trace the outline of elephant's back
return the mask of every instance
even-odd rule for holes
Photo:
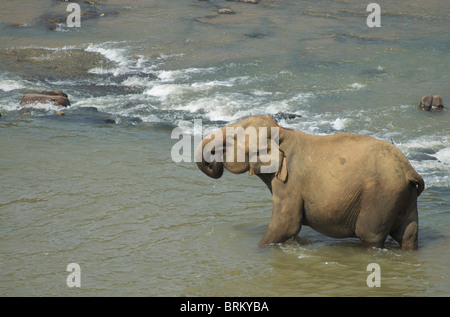
[[[408,186],[410,175],[416,173],[403,153],[394,145],[388,142],[365,135],[357,134],[340,133],[334,135],[317,137],[313,139],[312,145],[309,149],[306,160],[303,162],[305,167],[304,172],[307,181],[324,188],[344,188],[352,184],[362,185],[368,182],[380,184],[394,184],[399,187]]]
[[[406,172],[412,167],[404,154],[393,144],[367,135],[359,134],[340,133],[322,137],[321,147],[326,154],[325,157],[341,157],[346,159],[345,162],[352,162],[355,164],[363,164],[368,167],[372,164],[379,168],[384,167],[400,168]],[[345,165],[342,159],[339,159],[341,165]]]

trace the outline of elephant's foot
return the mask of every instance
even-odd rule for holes
[[[260,247],[264,247],[272,245],[286,242],[287,240],[295,236],[299,233],[300,229],[300,228],[294,230],[290,232],[275,232],[271,229],[269,224],[269,227],[265,234],[258,244]]]
[[[363,247],[367,250],[374,248],[380,248],[380,249],[384,248],[384,241],[378,242],[374,242],[362,241]]]
[[[282,213],[277,210],[276,209],[272,216],[271,222],[269,224],[265,234],[259,243],[259,246],[267,246],[273,244],[283,243],[289,239],[299,234],[301,228],[301,224],[300,217],[297,213],[290,217]]]
[[[258,244],[261,247],[265,247],[276,244],[283,243],[291,237],[278,237],[276,238],[268,236],[267,233],[263,237]]]
[[[258,244],[259,247],[267,247],[271,245],[273,245],[278,243],[282,243],[285,241],[275,242],[263,239],[261,239],[261,240]]]

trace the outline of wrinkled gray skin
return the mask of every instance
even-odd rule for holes
[[[252,162],[248,159],[249,145],[236,143],[234,147],[245,147],[246,162],[226,162],[226,127],[221,129],[223,138],[219,143],[224,147],[223,162],[214,161],[209,163],[204,159],[196,165],[209,177],[220,178],[225,168],[234,173],[239,174],[248,171],[250,175],[257,175],[267,185],[273,196],[272,216],[266,232],[258,245],[263,246],[283,242],[299,234],[302,225],[308,226],[325,235],[337,238],[358,237],[365,247],[383,247],[385,240],[389,234],[397,241],[403,250],[416,250],[418,245],[418,225],[417,198],[424,189],[423,179],[412,167],[404,155],[392,144],[369,136],[343,133],[325,136],[317,136],[280,128],[276,121],[266,116],[254,116],[229,125],[227,127],[256,127],[279,127],[279,148],[274,149],[269,147],[269,153],[279,150],[278,171],[271,173],[260,173],[261,167],[265,164],[260,161]],[[196,156],[204,154],[203,148],[212,141],[210,136],[204,138],[196,151]]]

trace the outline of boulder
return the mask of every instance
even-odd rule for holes
[[[22,98],[20,104],[21,106],[25,106],[34,104],[39,103],[46,103],[50,102],[56,105],[64,106],[65,107],[70,106],[70,102],[68,98],[67,94],[61,91],[47,91],[39,93],[25,94]]]
[[[440,111],[444,108],[443,101],[442,97],[439,95],[433,95],[430,94],[423,96],[419,105],[419,108],[423,110],[424,111]]]

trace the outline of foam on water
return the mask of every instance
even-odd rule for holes
[[[150,74],[154,71],[155,65],[154,63],[147,64],[149,61],[145,59],[142,55],[136,54],[131,57],[130,52],[131,48],[127,46],[123,46],[127,43],[117,42],[104,42],[106,43],[94,44],[89,44],[85,49],[86,52],[97,53],[103,56],[108,60],[114,63],[116,67],[95,67],[89,70],[88,73],[102,75],[111,74],[115,76],[137,72],[146,74]]]
[[[119,64],[120,65],[124,65],[128,64],[128,59],[127,59],[125,54],[124,53],[126,50],[122,48],[107,47],[110,45],[116,43],[106,43],[104,44],[90,44],[85,50],[88,52],[93,52],[98,53],[104,56],[108,59]]]
[[[446,148],[439,150],[437,153],[430,155],[438,159],[438,161],[442,162],[443,164],[450,165],[450,148]]]
[[[154,80],[143,79],[142,77],[136,76],[129,76],[124,80],[120,83],[124,86],[133,87],[152,87],[154,84]]]
[[[344,119],[338,118],[332,123],[332,127],[336,130],[339,131],[344,130],[349,120],[350,119]]]
[[[179,70],[162,70],[157,73],[158,78],[162,81],[165,82],[171,82],[177,80],[189,79],[190,78],[192,74],[200,74],[213,73],[217,71],[219,69],[216,67],[211,67],[207,68],[190,68]],[[165,57],[169,59],[169,56]]]
[[[37,115],[51,113],[53,114],[62,109],[63,107],[50,102],[45,102],[47,103],[36,103],[31,106],[33,107],[26,107],[28,106],[23,107],[18,104],[11,105],[9,109],[10,111],[19,110],[23,108],[28,109],[29,109],[28,114]],[[34,111],[37,110],[39,111]]]
[[[366,88],[366,85],[364,84],[359,83],[355,82],[355,83],[350,84],[348,87],[352,89],[357,90],[361,89]]]
[[[35,83],[28,80],[17,77],[8,73],[2,73],[4,74],[0,74],[0,91],[14,93],[15,90],[20,90],[24,89],[31,88],[34,86],[38,87],[42,87],[43,86],[39,83]]]
[[[403,143],[395,144],[409,159],[414,168],[421,174],[425,181],[427,187],[437,186],[438,187],[450,187],[450,135],[442,135],[440,136],[428,136],[417,139],[411,139]],[[416,157],[421,155],[426,157],[421,159],[416,159]]]
[[[157,85],[147,90],[142,94],[157,97],[159,97],[162,102],[171,96],[179,95],[189,90],[193,90],[187,85],[173,84],[165,84],[161,85]]]
[[[0,78],[0,90],[6,92],[10,91],[24,88],[26,86],[21,82],[17,81],[8,79],[4,79]]]

